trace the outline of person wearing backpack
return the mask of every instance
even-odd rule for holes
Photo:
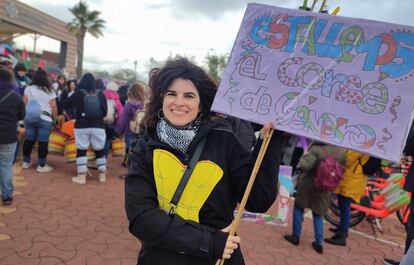
[[[295,198],[295,202],[293,216],[292,234],[283,236],[285,239],[294,245],[299,245],[302,227],[303,215],[304,209],[307,208],[312,209],[315,238],[315,240],[312,244],[313,249],[318,253],[323,254],[323,217],[326,213],[328,209],[330,192],[316,187],[315,183],[316,183],[315,179],[321,169],[320,164],[330,158],[332,158],[339,163],[343,171],[343,166],[345,166],[345,149],[318,142],[314,142],[302,156],[299,161],[297,168],[301,170],[296,187],[297,192]]]
[[[351,203],[354,202],[359,203],[365,192],[365,188],[368,180],[367,175],[371,175],[380,169],[380,159],[373,157],[351,150],[346,150],[346,164],[343,178],[335,192],[337,194],[339,210],[340,210],[340,223],[338,228],[330,228],[329,230],[335,233],[331,238],[326,238],[325,241],[330,244],[342,246],[346,246],[346,239],[348,236],[348,232],[350,223],[351,207]]]
[[[78,89],[74,92],[72,96],[67,99],[65,104],[65,108],[76,108],[76,119],[74,132],[75,136],[75,141],[77,149],[77,157],[76,162],[78,175],[72,178],[72,181],[78,184],[86,184],[87,164],[87,158],[86,153],[90,145],[95,152],[97,167],[99,171],[99,182],[106,182],[106,160],[104,148],[106,138],[105,127],[103,120],[107,113],[107,104],[106,99],[102,92],[95,89],[95,77],[90,73],[86,73],[81,78],[78,85]]]
[[[18,121],[23,119],[25,115],[25,107],[21,95],[12,91],[13,81],[13,76],[12,72],[6,69],[0,69],[0,188],[3,205],[7,206],[12,204],[13,196],[13,190],[14,190],[12,178],[13,174],[13,160],[18,138],[16,132]]]
[[[39,145],[38,149],[37,172],[43,173],[52,171],[54,169],[46,163],[46,159],[48,152],[48,144],[49,138],[53,124],[53,120],[57,115],[56,95],[49,81],[47,72],[40,68],[39,67],[34,76],[31,85],[25,88],[23,100],[26,106],[26,114],[24,119],[25,137],[23,148],[23,163],[22,168],[27,169],[30,167],[32,147],[37,140]]]
[[[105,125],[106,137],[105,147],[104,148],[106,157],[108,157],[108,153],[111,145],[112,140],[119,137],[118,133],[116,129],[117,122],[123,111],[123,107],[120,101],[119,96],[117,92],[120,87],[113,81],[109,81],[103,93],[106,98],[107,102],[107,113],[103,121]]]
[[[121,116],[117,124],[117,130],[120,135],[124,135],[125,141],[126,150],[126,154],[128,154],[131,144],[134,138],[140,135],[140,125],[139,116],[138,112],[144,110],[144,104],[146,100],[146,95],[144,85],[140,83],[134,83],[128,90],[127,94],[128,98]],[[126,158],[121,165],[126,166]]]

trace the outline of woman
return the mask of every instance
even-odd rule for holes
[[[61,100],[62,107],[63,106],[67,105],[66,104],[67,99],[73,95],[76,92],[77,88],[77,81],[76,79],[72,79],[67,82],[67,85],[68,89],[62,93]],[[66,120],[75,119],[76,115],[76,108],[64,108],[64,112],[65,118]]]
[[[167,62],[152,81],[152,94],[144,120],[147,130],[133,149],[130,159],[129,171],[125,185],[126,211],[129,221],[129,231],[142,242],[137,264],[215,264],[218,259],[228,259],[225,264],[245,264],[239,247],[240,237],[227,234],[237,203],[241,201],[252,169],[259,150],[261,141],[255,148],[252,155],[233,134],[227,122],[210,111],[216,90],[216,85],[201,68],[184,59],[177,59]],[[247,210],[254,212],[265,212],[273,203],[277,194],[277,179],[281,145],[280,137],[273,135],[246,206]],[[169,203],[185,169],[202,139],[206,139],[206,143],[196,166],[180,198],[176,207],[171,207]],[[262,134],[268,132],[273,127],[270,123],[262,129]]]
[[[13,196],[13,190],[14,190],[12,178],[13,174],[13,159],[18,140],[16,130],[18,121],[23,119],[25,115],[25,110],[22,98],[18,93],[14,93],[12,89],[13,83],[13,74],[8,70],[0,68],[0,188],[3,205],[7,206],[12,204]]]
[[[25,140],[23,146],[23,163],[22,167],[25,169],[30,168],[31,154],[33,146],[36,140],[38,141],[38,149],[37,172],[49,172],[53,170],[53,168],[45,163],[48,152],[48,143],[53,123],[53,120],[57,115],[56,95],[48,79],[47,72],[40,68],[36,72],[30,86],[25,88],[23,100],[26,106],[26,115],[24,123],[25,133]],[[28,115],[33,114],[33,110],[28,106],[38,105],[39,105],[41,113],[39,119],[34,120],[28,119]],[[31,104],[34,102],[38,102],[35,104]]]
[[[112,140],[119,137],[116,127],[119,117],[121,117],[123,111],[123,107],[120,101],[119,96],[117,92],[120,87],[113,81],[109,81],[106,88],[102,93],[106,97],[108,113],[104,119],[105,129],[107,138],[106,136],[105,149],[104,147],[106,157],[108,157],[109,149],[110,149]]]
[[[296,189],[297,193],[295,197],[295,201],[293,217],[293,224],[292,228],[293,232],[291,235],[285,235],[284,238],[291,243],[295,245],[299,245],[302,227],[304,209],[308,208],[312,210],[315,237],[315,241],[311,245],[317,253],[322,254],[323,252],[323,217],[326,213],[328,209],[330,192],[321,190],[315,187],[313,179],[316,173],[317,165],[328,155],[333,156],[341,165],[345,166],[345,150],[341,148],[316,142],[309,147],[308,151],[301,157],[297,166],[302,172],[299,176]]]
[[[337,194],[339,210],[340,210],[340,223],[338,229],[329,229],[336,233],[330,238],[325,239],[325,242],[335,245],[346,246],[346,239],[348,236],[348,232],[350,224],[351,204],[353,202],[359,203],[364,194],[368,179],[366,174],[372,175],[378,170],[380,169],[380,160],[376,158],[351,150],[346,150],[346,164],[343,178],[335,192]],[[368,168],[364,165],[376,165]],[[370,161],[369,164],[366,162]]]
[[[125,107],[119,120],[117,126],[117,130],[120,135],[124,135],[125,139],[126,150],[126,154],[128,154],[130,145],[131,145],[133,139],[138,132],[132,132],[130,127],[130,123],[135,117],[136,112],[139,110],[143,110],[146,98],[144,85],[140,83],[134,83],[128,90],[127,94],[128,96],[128,100],[125,105]],[[125,160],[122,164],[125,165]]]
[[[106,101],[105,97],[100,91],[96,91],[95,86],[95,79],[93,75],[89,73],[84,74],[79,83],[78,88],[71,97],[68,98],[65,104],[65,108],[76,108],[75,137],[75,141],[77,149],[77,157],[76,162],[78,175],[72,178],[72,182],[79,184],[86,184],[87,164],[87,160],[86,152],[91,144],[96,156],[96,161],[99,172],[99,182],[106,182],[106,160],[104,150],[104,146],[106,137],[103,120],[107,112]]]

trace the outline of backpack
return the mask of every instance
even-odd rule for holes
[[[108,124],[113,124],[115,120],[117,110],[116,112],[116,110],[115,101],[107,98],[107,114],[103,119],[104,124],[110,125]]]
[[[31,124],[34,124],[40,121],[41,119],[41,114],[42,112],[40,103],[36,100],[33,97],[31,90],[29,90],[31,95],[31,99],[28,102],[25,108],[25,112],[26,112],[24,119],[24,122]]]
[[[82,117],[88,120],[98,120],[102,119],[103,114],[102,113],[101,102],[98,95],[96,91],[87,92],[86,90],[81,90],[85,95],[83,99],[84,111],[82,114]]]
[[[328,191],[330,192],[335,190],[339,184],[342,179],[344,171],[344,166],[339,163],[334,157],[336,153],[335,151],[333,155],[329,155],[323,147],[320,147],[326,156],[317,164],[316,173],[313,179],[313,184],[314,182],[315,187],[323,191]]]
[[[144,110],[142,109],[138,109],[135,113],[132,120],[130,120],[130,130],[135,134],[140,134],[141,130],[141,125],[140,127],[143,118],[145,114]]]

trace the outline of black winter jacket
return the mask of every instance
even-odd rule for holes
[[[23,101],[22,96],[14,92],[12,92],[5,100],[0,103],[0,144],[9,144],[17,142],[17,125],[19,120],[23,120],[25,115],[25,107]],[[0,91],[0,100],[8,94],[11,90],[3,87]]]
[[[129,231],[143,243],[138,259],[138,264],[195,264],[199,265],[208,264],[214,264],[222,255],[228,234],[219,230],[228,226],[234,218],[233,212],[237,204],[242,198],[252,169],[260,147],[261,141],[256,145],[252,154],[242,146],[239,140],[235,137],[227,123],[220,120],[207,123],[201,126],[197,134],[188,148],[188,156],[161,142],[158,138],[155,130],[146,131],[131,154],[129,171],[125,184],[126,211],[129,222]],[[275,133],[270,143],[246,206],[247,210],[254,212],[266,212],[277,196],[277,182],[282,138],[279,133]],[[187,164],[196,146],[206,136],[207,141],[198,163],[184,191],[179,203],[189,204],[188,208],[183,211],[186,216],[168,215],[168,203],[178,184],[169,186],[166,184],[174,177],[180,179],[184,169],[183,165]],[[239,247],[225,264],[245,264]],[[194,213],[191,203],[204,196],[206,198]],[[188,186],[193,186],[193,190],[185,200]],[[196,175],[198,165],[201,168]],[[207,190],[207,197],[202,193]],[[210,188],[208,182],[213,182]]]

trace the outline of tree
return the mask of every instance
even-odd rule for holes
[[[219,55],[208,53],[205,58],[205,60],[207,64],[207,72],[213,80],[214,80],[218,83],[220,80],[226,66],[228,58],[228,54],[227,53],[225,54]]]
[[[136,76],[137,78],[136,73],[134,70],[130,69],[120,69],[116,71],[112,74],[112,77],[113,79],[122,80],[128,81],[130,83],[137,81]]]
[[[84,40],[87,32],[93,36],[93,37],[98,38],[103,35],[102,31],[105,27],[105,20],[99,18],[101,12],[94,10],[89,10],[88,4],[81,0],[71,8],[68,9],[75,17],[71,22],[67,23],[67,27],[70,32],[74,33],[77,39],[77,77],[80,78],[82,74],[83,57],[84,49]]]

